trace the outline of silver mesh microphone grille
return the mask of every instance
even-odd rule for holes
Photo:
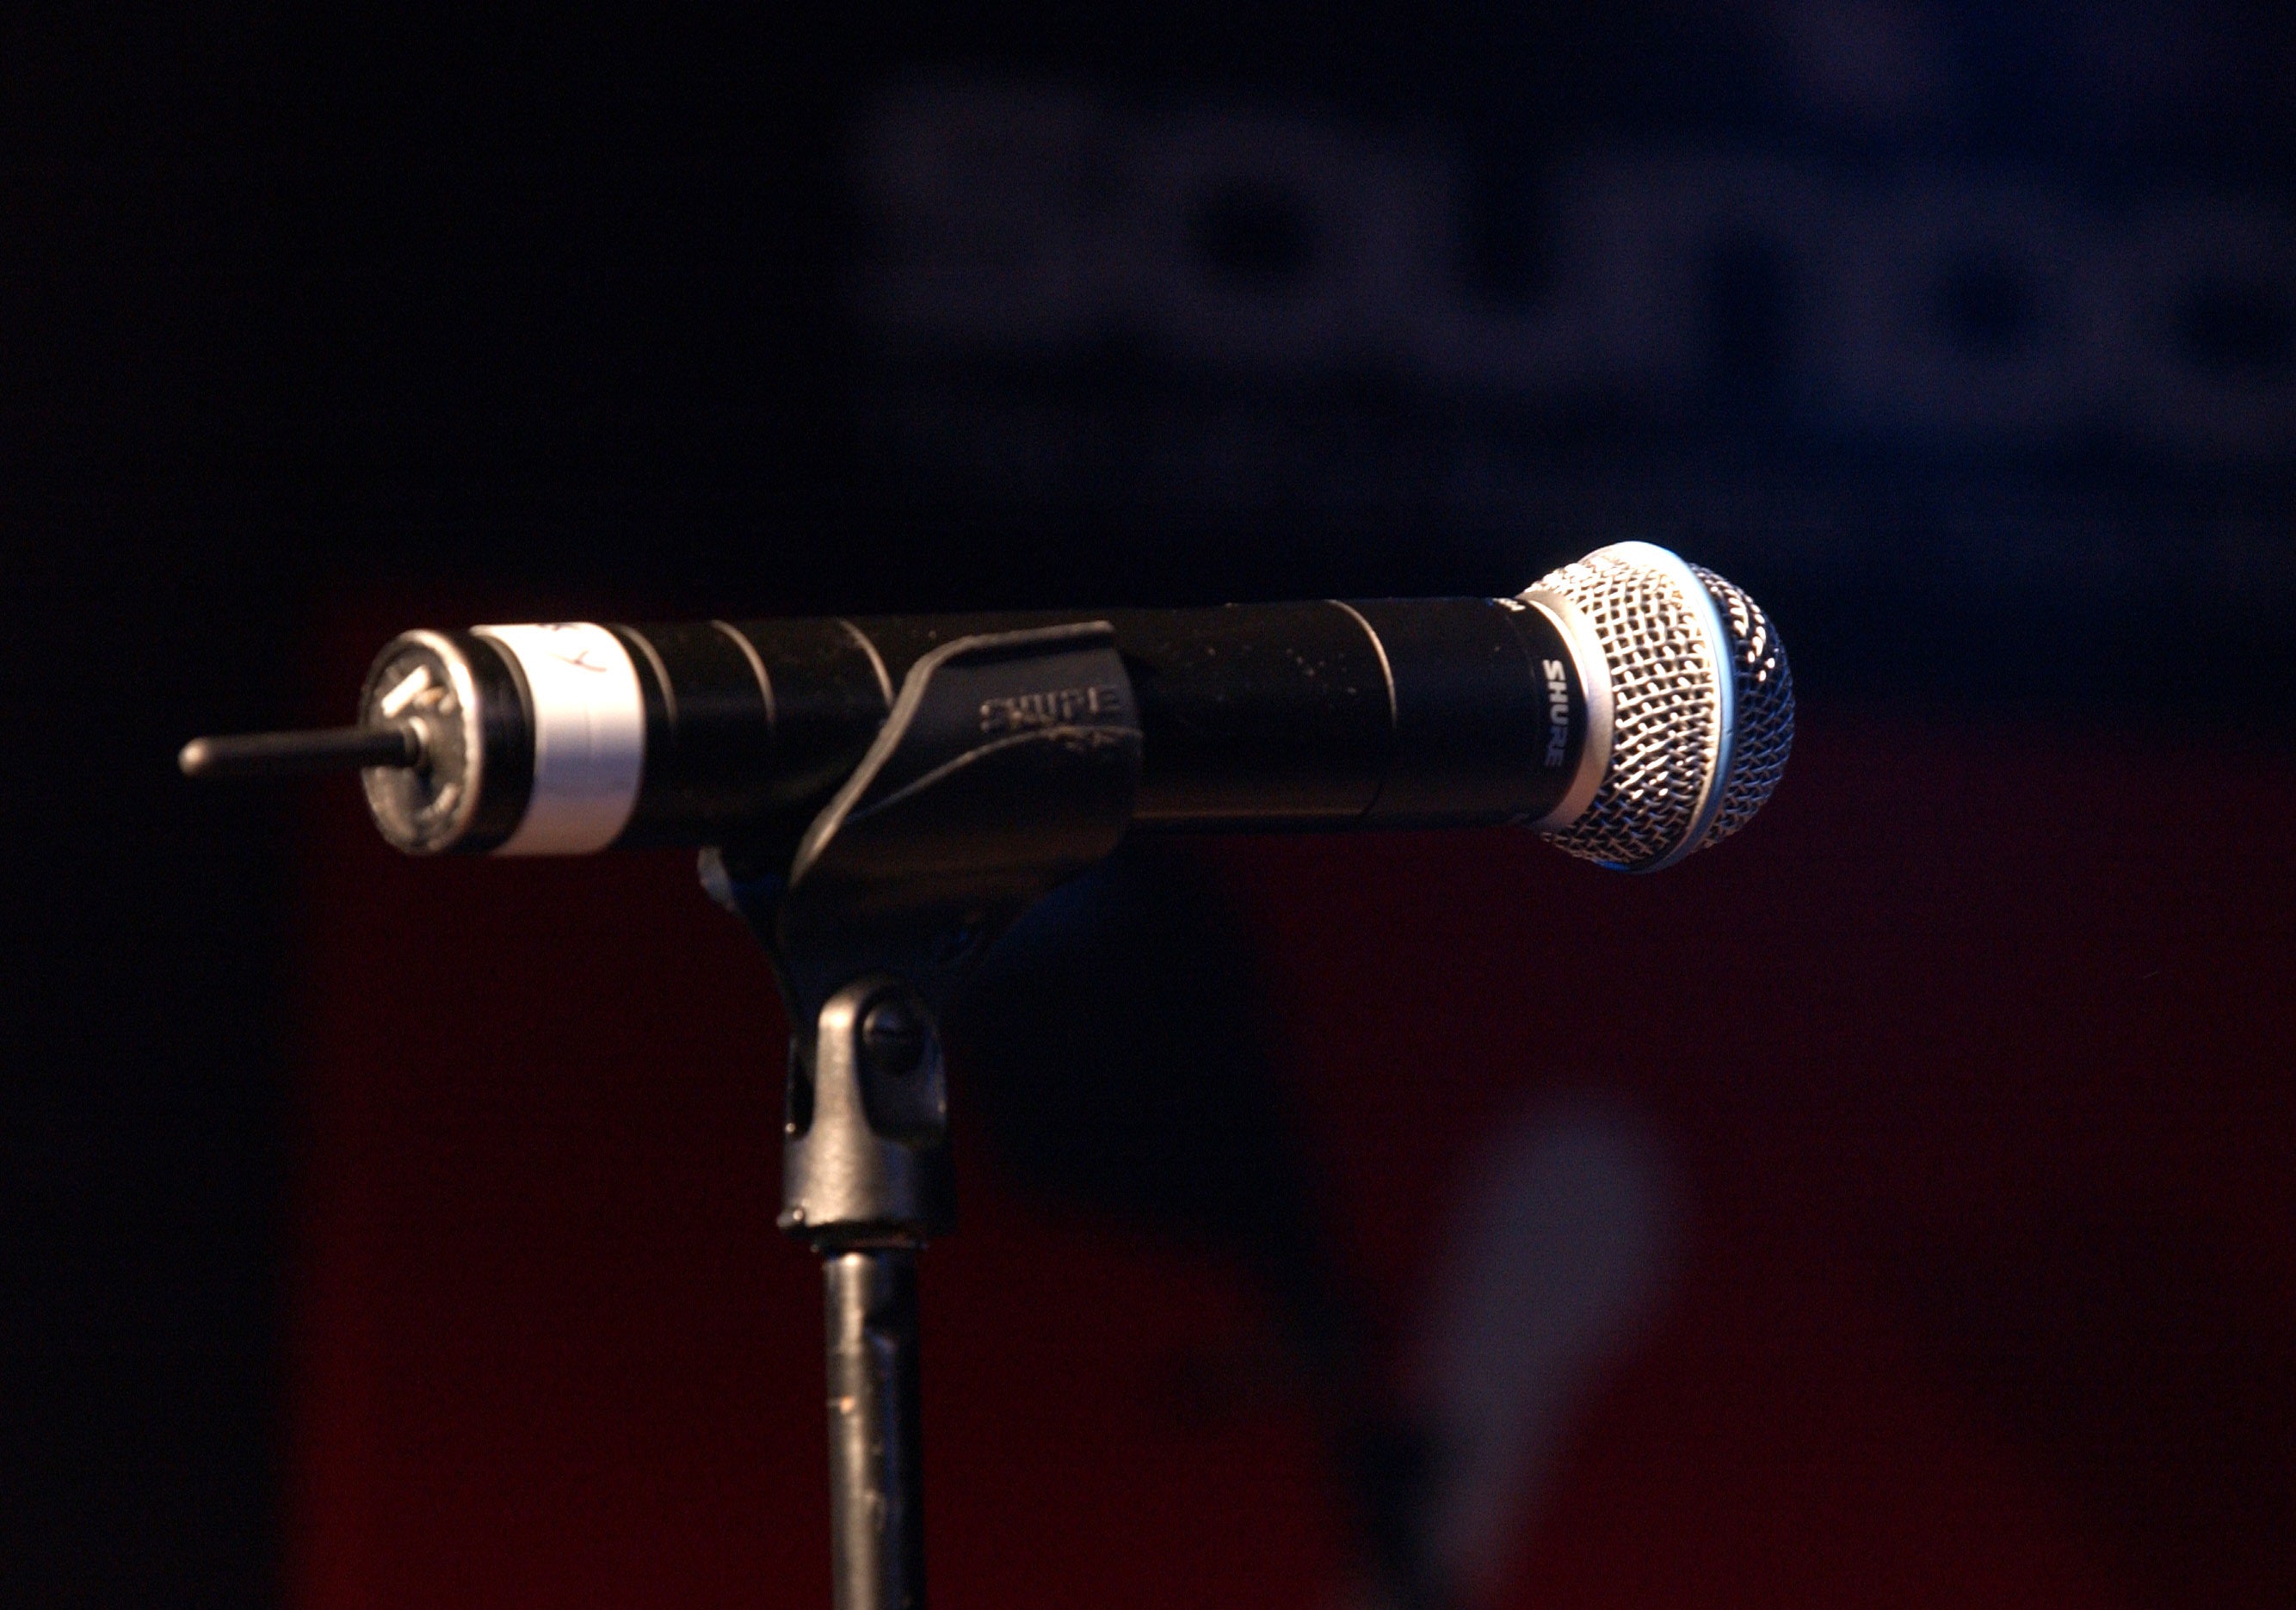
[[[1707,569],[1692,564],[1693,573],[1704,584],[1718,607],[1734,675],[1734,727],[1728,769],[1714,824],[1696,848],[1715,845],[1743,826],[1768,800],[1782,778],[1793,740],[1794,706],[1791,673],[1782,642],[1762,610],[1742,589]]]
[[[1577,647],[1590,703],[1589,763],[1604,768],[1591,799],[1569,821],[1540,824],[1548,841],[1574,855],[1619,869],[1655,870],[1730,835],[1751,818],[1778,784],[1792,743],[1794,705],[1784,647],[1761,609],[1734,585],[1652,544],[1627,543],[1606,547],[1549,574],[1522,596],[1557,616]]]

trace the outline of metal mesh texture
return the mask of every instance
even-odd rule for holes
[[[1717,601],[1730,644],[1736,678],[1733,752],[1720,810],[1700,848],[1710,847],[1739,830],[1766,803],[1781,780],[1792,743],[1794,708],[1791,673],[1782,643],[1759,605],[1734,585],[1701,566],[1690,567]]]
[[[1611,762],[1594,798],[1574,823],[1544,835],[1559,848],[1584,858],[1629,868],[1651,865],[1674,851],[1694,826],[1701,790],[1718,756],[1718,676],[1733,675],[1735,709],[1732,764],[1719,808],[1699,848],[1717,842],[1749,821],[1777,784],[1792,742],[1792,686],[1781,644],[1759,607],[1735,587],[1703,569],[1693,571],[1715,597],[1730,643],[1729,662],[1718,666],[1697,612],[1672,571],[1604,549],[1547,575],[1537,587],[1569,597],[1594,631],[1611,678],[1614,711]]]

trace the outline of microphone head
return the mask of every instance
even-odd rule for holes
[[[1764,612],[1736,586],[1654,544],[1627,542],[1606,546],[1546,576],[1521,597],[1555,620],[1572,645],[1587,696],[1589,728],[1580,780],[1557,814],[1535,825],[1550,842],[1570,853],[1618,870],[1655,871],[1731,835],[1751,819],[1776,788],[1793,739],[1793,696],[1784,648]]]

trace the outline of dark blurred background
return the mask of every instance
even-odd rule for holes
[[[479,1580],[392,1540],[442,1524],[371,1498],[404,1462],[324,1428],[357,1421],[340,1314],[372,1222],[320,1187],[404,1152],[437,1203],[472,1167],[413,1119],[391,1141],[342,1117],[389,1017],[329,1005],[397,965],[478,965],[489,899],[583,909],[575,873],[668,913],[673,865],[538,873],[553,892],[458,868],[427,918],[327,793],[272,798],[182,785],[173,750],[196,732],[337,719],[366,653],[398,627],[478,620],[1513,591],[1603,541],[1643,537],[1743,583],[1781,622],[1808,707],[1806,786],[1747,834],[1742,867],[1637,907],[1530,845],[1210,846],[1183,869],[1240,913],[1275,1082],[1351,1302],[1408,1307],[1378,1158],[1333,1140],[1315,1089],[1386,1088],[1382,1061],[1428,990],[1481,1025],[1449,1048],[1482,1094],[1421,1136],[1421,1207],[1549,1074],[1598,1089],[1595,1107],[1532,1107],[1525,1179],[1587,1178],[1724,1313],[1670,1380],[1770,1380],[1783,1402],[1808,1376],[1759,1340],[1792,1313],[1803,1351],[1924,1359],[1936,1396],[1886,1399],[1898,1426],[1961,1417],[2029,1485],[2081,1602],[2288,1603],[2296,1595],[2286,800],[2296,599],[2296,35],[2281,7],[2113,0],[781,13],[643,22],[201,7],[171,19],[27,12],[0,21],[0,530],[9,553],[5,797],[18,933],[5,1109],[7,1526],[0,1564],[20,1603],[429,1600]],[[1860,1576],[1862,1524],[1813,1500],[1841,1447],[1890,1439],[1849,1411],[1764,1455],[1793,1522],[1718,1519],[1684,1494],[1762,1442],[1755,1389],[1710,1442],[1673,1448],[1659,1386],[1612,1403],[1578,1476],[1545,1476],[1580,1555],[1538,1554],[1521,1602],[1593,1601],[1619,1557],[1680,1558],[1647,1589],[1941,1603],[1968,1586]],[[1759,1053],[1704,1083],[1685,1007],[1609,1064],[1591,1039],[1554,1047],[1538,1007],[1495,1006],[1570,924],[1574,988],[1598,994],[1631,965],[1738,980],[1751,995],[1699,995]],[[1113,1236],[1130,1220],[1046,1162],[980,1074],[987,1218],[1015,1236]],[[609,1589],[574,1564],[537,1601],[822,1598],[705,1542]],[[1346,1579],[1343,1506],[1296,1498],[1290,1466],[1233,1496],[1297,1517],[1296,1603]],[[1470,1316],[1365,1344],[1394,1392],[1445,1407],[1428,1359]],[[1215,1351],[1178,1371],[1173,1412],[1228,1401],[1283,1371]],[[504,964],[536,1034],[583,1037],[543,961]],[[1846,1538],[1839,1568],[1781,1576],[1753,1535]],[[770,1328],[812,1404],[808,1295]],[[466,1377],[425,1402],[447,1442],[490,1402]],[[1820,1245],[1855,1274],[1697,1250]],[[502,1003],[449,1002],[401,1030],[421,1045]],[[764,1215],[762,1139],[718,1160]],[[986,1273],[952,1335],[1024,1300]],[[588,1513],[533,1498],[537,1558]],[[1536,900],[1472,926],[1488,875]],[[726,1253],[728,1313],[770,1236]],[[657,1359],[598,1366],[601,1406]],[[769,1006],[720,1026],[735,1040],[776,1032]],[[818,1544],[810,1512],[787,1523],[800,1572]]]

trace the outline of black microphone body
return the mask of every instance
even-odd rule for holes
[[[606,627],[628,656],[643,709],[642,762],[636,794],[614,845],[720,842],[729,834],[801,829],[852,770],[886,719],[901,682],[924,653],[960,638],[1102,620],[1113,627],[1144,737],[1134,825],[1144,828],[1258,829],[1484,824],[1546,816],[1562,801],[1584,744],[1587,699],[1554,621],[1511,600],[1461,599],[731,622]],[[447,638],[502,709],[488,730],[483,817],[444,848],[488,851],[511,841],[530,802],[536,701],[519,655],[481,630]],[[403,639],[377,668],[378,687],[406,674],[397,661],[435,648]]]

